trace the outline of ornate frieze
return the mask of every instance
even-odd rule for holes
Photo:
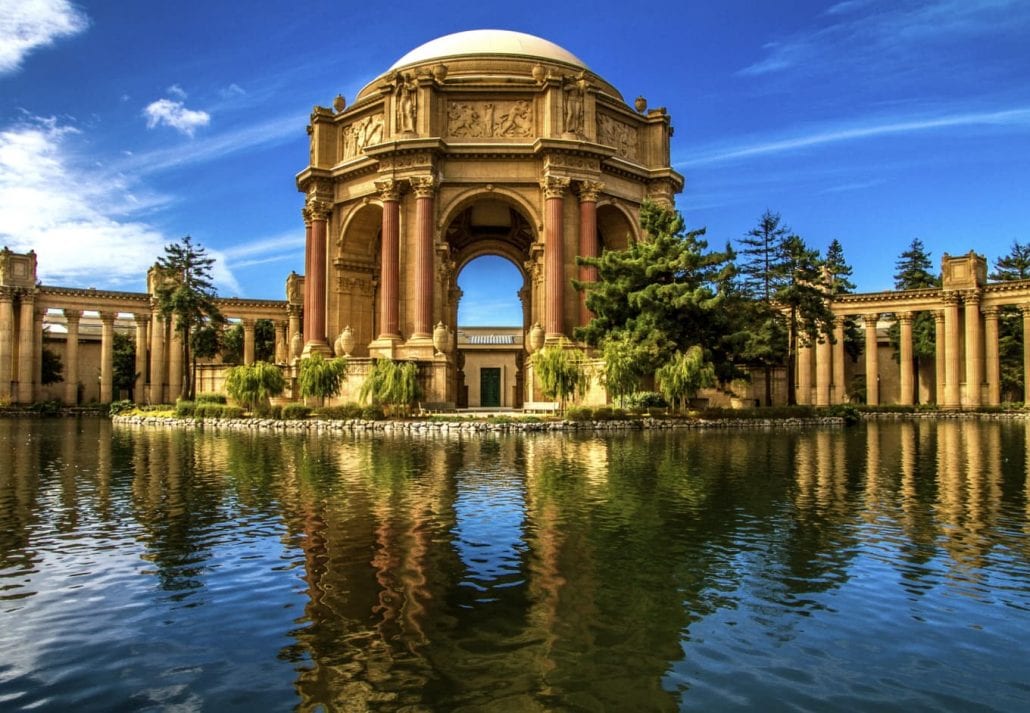
[[[429,152],[416,152],[383,156],[379,159],[379,170],[384,172],[414,168],[432,166],[433,160],[433,155]]]
[[[588,172],[596,174],[600,172],[600,163],[598,159],[585,156],[580,156],[558,153],[546,155],[544,162],[544,169],[545,173],[554,170],[568,172]]]
[[[337,292],[366,295],[372,295],[374,290],[373,278],[369,277],[361,277],[340,274],[337,278]]]
[[[474,101],[460,100],[447,102],[447,136],[457,138],[508,138],[529,137],[534,135],[534,122],[532,102],[524,99],[514,100]]]
[[[342,159],[349,159],[357,156],[368,146],[382,142],[384,123],[384,113],[377,113],[364,116],[356,121],[343,127],[342,132]]]
[[[597,119],[598,125],[598,130],[597,134],[599,143],[615,148],[616,155],[635,162],[639,160],[638,141],[638,134],[636,128],[605,114],[599,114]]]

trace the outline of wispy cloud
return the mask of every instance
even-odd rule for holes
[[[974,112],[950,114],[929,117],[894,119],[875,119],[859,124],[851,123],[842,126],[825,128],[794,136],[736,144],[726,145],[698,151],[675,163],[677,168],[724,162],[829,144],[883,136],[972,126],[1025,127],[1030,126],[1030,107],[1018,107],[994,112]]]
[[[0,4],[0,75],[17,71],[26,56],[35,49],[51,45],[57,39],[74,35],[84,31],[89,25],[88,17],[66,0],[8,0]]]
[[[297,259],[298,252],[303,253],[305,240],[302,228],[275,236],[253,240],[223,249],[221,253],[227,265],[233,270],[237,271],[260,265]]]
[[[163,98],[152,102],[144,109],[143,113],[147,120],[147,127],[152,129],[160,125],[165,125],[192,137],[198,127],[205,126],[210,123],[210,116],[207,112],[199,110],[192,110],[185,107],[183,101]]]
[[[142,211],[166,202],[168,197],[151,195],[125,176],[101,172],[93,164],[77,161],[74,144],[81,131],[51,118],[33,118],[0,131],[0,242],[18,251],[35,250],[39,256],[40,278],[46,282],[85,285],[114,289],[142,289],[147,269],[163,251],[164,246],[176,239],[137,217]],[[222,260],[213,276],[220,287],[239,292],[239,285]]]

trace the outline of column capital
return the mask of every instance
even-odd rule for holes
[[[331,202],[313,197],[308,199],[306,207],[310,214],[310,221],[327,221],[332,210]]]
[[[399,201],[401,186],[399,181],[392,179],[384,179],[374,181],[375,188],[383,202]]]
[[[287,307],[287,312],[289,316],[294,317],[298,317],[302,314],[303,306],[299,304],[289,304]]]
[[[982,312],[986,319],[997,319],[1000,311],[1000,307],[992,305],[983,307]]]
[[[12,289],[4,287],[0,287],[0,302],[13,302],[14,295]]]
[[[863,319],[867,328],[871,327],[875,327],[880,317],[880,313],[866,313],[862,315],[862,319]]]
[[[416,198],[430,198],[434,196],[437,186],[437,182],[435,176],[431,175],[423,175],[419,176],[414,176],[409,179],[412,191],[415,193]]]
[[[942,298],[946,305],[950,306],[953,305],[957,305],[961,300],[961,296],[959,292],[953,291],[944,291],[942,297]]]
[[[62,310],[64,316],[68,324],[78,323],[80,320],[82,315],[82,311],[74,309],[66,309],[68,308]]]
[[[254,328],[257,320],[251,317],[244,317],[240,319],[241,325],[246,329]]]
[[[914,317],[913,312],[909,311],[895,313],[899,321],[903,323],[911,323]]]
[[[113,324],[113,323],[117,316],[117,313],[112,311],[98,311],[99,317],[102,323],[107,324]]]
[[[604,189],[605,183],[598,181],[581,181],[579,184],[579,199],[581,203],[592,202],[597,202],[600,192]]]
[[[963,292],[962,296],[964,302],[968,305],[978,305],[981,300],[981,294],[979,290],[969,290]]]
[[[939,325],[943,322],[945,318],[945,314],[943,310],[933,310],[932,314],[936,324]]]
[[[306,227],[310,228],[312,220],[312,213],[310,207],[306,204],[301,210],[302,219]]]
[[[545,199],[562,198],[565,192],[569,187],[571,180],[566,177],[553,176],[547,175],[540,180],[540,186]]]
[[[142,324],[144,325],[150,322],[151,318],[151,315],[146,313],[134,313],[134,321],[138,324]]]

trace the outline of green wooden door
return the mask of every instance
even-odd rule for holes
[[[501,369],[499,368],[480,368],[480,407],[501,407]]]

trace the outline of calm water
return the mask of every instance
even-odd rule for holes
[[[0,710],[592,711],[765,710],[1024,711],[1030,709],[1030,525],[1028,425],[1017,423],[907,423],[804,432],[641,434],[601,437],[350,438],[210,434],[114,427],[105,420],[0,420]]]

